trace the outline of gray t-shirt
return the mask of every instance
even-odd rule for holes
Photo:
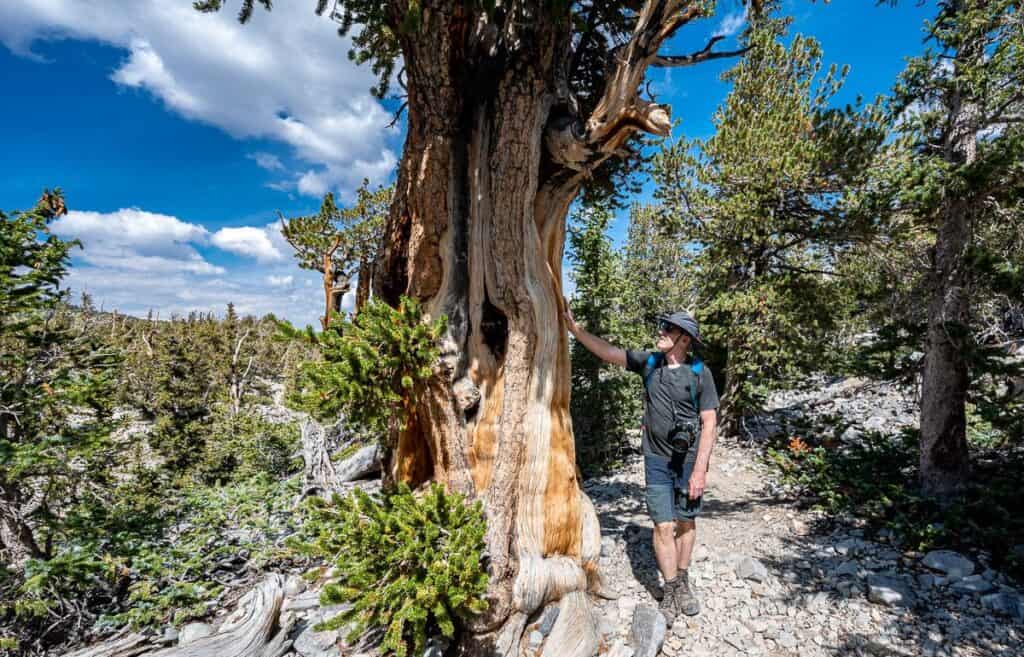
[[[719,399],[712,374],[706,364],[702,366],[699,377],[693,373],[690,362],[673,367],[668,365],[662,356],[645,382],[646,391],[644,409],[642,444],[645,454],[671,458],[673,453],[673,440],[677,418],[685,422],[691,422],[699,426],[699,412],[719,408]],[[647,363],[652,351],[626,350],[627,369],[644,377],[648,372]],[[696,396],[691,393],[692,385],[696,385]],[[694,396],[697,402],[695,407]]]

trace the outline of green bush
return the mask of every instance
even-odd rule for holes
[[[1024,520],[1016,510],[1020,490],[1024,482],[1024,452],[1009,450],[985,450],[975,443],[974,477],[962,496],[942,505],[920,495],[917,483],[919,438],[918,431],[907,430],[895,436],[872,434],[861,444],[834,448],[834,439],[792,438],[787,445],[768,450],[768,459],[780,469],[783,485],[804,504],[837,515],[842,514],[860,518],[873,530],[887,528],[897,533],[905,547],[916,550],[943,548],[965,550],[982,549],[992,554],[992,563],[1016,577],[1024,577],[1024,564],[1013,554],[1013,546],[1024,542]],[[986,440],[991,437],[982,430]]]
[[[322,420],[332,420],[343,414],[349,425],[385,438],[404,421],[407,409],[414,405],[416,383],[429,377],[439,354],[438,343],[446,328],[446,319],[442,317],[430,323],[424,321],[422,309],[415,300],[403,297],[397,309],[372,299],[351,323],[336,317],[331,328],[320,335],[319,342],[322,359],[303,363],[288,399],[292,404]]]
[[[449,638],[454,636],[456,619],[485,611],[488,577],[483,561],[485,525],[481,503],[466,504],[461,494],[449,494],[437,483],[419,497],[405,485],[401,485],[375,498],[358,489],[345,499],[335,496],[330,503],[314,497],[307,502],[309,515],[303,530],[305,540],[291,543],[301,553],[337,565],[338,578],[326,584],[320,598],[323,606],[351,602],[352,607],[320,625],[318,630],[349,628],[349,642],[374,629],[383,629],[382,651],[400,656],[423,653],[427,635],[439,632]]]

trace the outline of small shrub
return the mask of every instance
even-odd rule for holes
[[[994,565],[1019,578],[1024,576],[1024,564],[1012,551],[1013,546],[1024,542],[1024,521],[1016,511],[1020,489],[1024,482],[1024,451],[992,450],[985,456],[977,443],[973,477],[962,497],[944,506],[920,495],[918,481],[918,433],[910,429],[895,436],[871,434],[860,444],[831,450],[822,443],[832,443],[831,437],[793,439],[780,448],[768,450],[768,459],[780,469],[782,482],[790,492],[807,505],[823,510],[832,515],[847,514],[860,518],[874,529],[888,528],[896,532],[908,548],[918,550],[949,548],[961,550],[983,549],[991,553]]]
[[[372,299],[352,323],[336,317],[330,329],[319,335],[319,345],[322,359],[303,363],[289,397],[292,404],[322,420],[331,420],[343,414],[347,423],[363,431],[370,431],[379,436],[389,436],[392,428],[400,426],[406,416],[406,410],[415,403],[415,384],[431,376],[433,366],[439,355],[438,343],[445,330],[447,320],[443,317],[429,323],[424,321],[422,310],[415,300],[403,297],[397,309]]]
[[[488,578],[483,561],[485,524],[481,503],[466,504],[461,495],[446,493],[442,486],[435,484],[421,496],[415,496],[405,484],[375,498],[358,489],[346,498],[335,496],[330,503],[312,497],[308,503],[309,516],[303,531],[307,542],[294,541],[292,545],[301,553],[336,565],[339,577],[325,586],[320,598],[323,606],[351,602],[353,607],[320,625],[318,630],[349,628],[349,642],[375,629],[383,630],[382,651],[402,657],[423,652],[427,636],[438,631],[446,637],[454,636],[456,619],[485,611]]]

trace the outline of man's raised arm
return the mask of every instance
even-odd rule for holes
[[[567,303],[564,303],[565,315],[568,330],[581,344],[597,357],[606,362],[624,367],[626,367],[626,351],[622,348],[613,345],[601,338],[591,334],[576,324]]]

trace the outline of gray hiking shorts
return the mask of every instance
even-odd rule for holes
[[[646,501],[648,512],[655,524],[670,522],[674,520],[692,521],[700,514],[702,497],[691,499],[688,492],[689,479],[693,471],[696,458],[696,450],[692,449],[685,454],[677,454],[670,458],[646,454],[644,456],[646,491]]]

